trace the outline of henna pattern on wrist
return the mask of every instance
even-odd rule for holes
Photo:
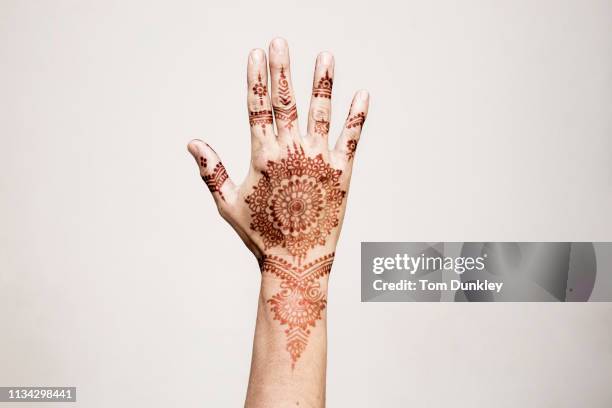
[[[347,152],[346,154],[349,161],[354,158],[356,151],[358,143],[358,141],[354,139],[351,139],[347,141]]]
[[[221,199],[225,201],[224,195],[221,191],[221,188],[225,182],[229,178],[225,168],[220,161],[214,168],[212,174],[202,176],[203,181],[205,182],[209,189],[210,193],[218,192]]]
[[[303,149],[294,144],[293,150],[287,147],[288,156],[278,161],[268,161],[266,170],[262,171],[262,176],[254,187],[252,193],[245,198],[251,212],[251,221],[250,228],[261,235],[265,249],[276,247],[286,248],[293,257],[300,265],[309,250],[318,245],[324,245],[333,228],[339,226],[339,212],[346,192],[340,189],[339,179],[342,171],[333,168],[323,160],[322,153],[313,158],[306,156]]]
[[[267,87],[266,85],[262,83],[261,75],[259,72],[258,77],[258,82],[254,85],[252,89],[255,95],[259,97],[259,102],[263,107],[263,97],[267,95]]]
[[[328,71],[327,70],[324,77],[320,78],[318,84],[314,87],[313,92],[313,97],[318,97],[330,99],[331,97],[333,85],[333,78],[329,77]]]
[[[266,133],[266,125],[270,125],[273,123],[272,110],[263,110],[261,111],[249,111],[249,122],[251,127],[259,125],[261,126],[264,134]]]
[[[288,81],[284,72],[284,67],[281,66],[280,76],[278,82],[278,98],[281,105],[273,106],[274,112],[277,122],[278,127],[278,121],[284,121],[288,123],[284,127],[290,130],[293,126],[293,122],[297,119],[297,110],[296,106],[292,101],[291,94]]]
[[[347,128],[362,127],[365,121],[365,114],[364,112],[360,112],[349,118],[347,120],[346,126]]]
[[[281,279],[280,291],[265,301],[271,305],[274,320],[278,320],[282,326],[287,326],[285,332],[287,340],[286,348],[290,355],[293,368],[308,344],[308,339],[311,332],[310,328],[314,328],[317,321],[322,320],[322,311],[326,308],[327,300],[319,280],[330,273],[335,253],[331,253],[301,267],[297,267],[277,256],[265,256],[262,265],[262,273],[271,274]]]

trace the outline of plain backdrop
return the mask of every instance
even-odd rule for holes
[[[357,155],[346,219],[330,284],[328,402],[329,407],[612,407],[612,304],[360,304],[360,241],[610,241],[612,232],[612,1],[310,1],[306,2],[220,1],[0,1],[0,386],[50,385],[79,387],[77,407],[237,407],[243,404],[249,369],[259,278],[256,262],[230,228],[219,217],[185,145],[193,137],[205,138],[219,153],[236,182],[246,175],[250,155],[245,83],[247,52],[279,35],[290,41],[293,78],[304,130],[316,53],[330,49],[336,56],[332,135],[338,134],[354,91],[363,87],[372,93],[371,108]]]

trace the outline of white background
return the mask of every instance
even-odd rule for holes
[[[373,99],[357,157],[347,214],[330,286],[328,402],[329,407],[612,407],[612,305],[599,304],[360,304],[359,250],[361,241],[612,240],[612,3],[608,1],[412,1],[292,2],[0,1],[0,385],[78,386],[78,407],[241,407],[247,383],[259,279],[256,263],[232,230],[220,219],[184,145],[197,136],[214,146],[237,182],[247,173],[250,147],[246,105],[245,67],[248,51],[281,34],[289,41],[303,129],[316,52],[330,49],[336,57],[333,135],[339,132],[354,90],[367,88]]]

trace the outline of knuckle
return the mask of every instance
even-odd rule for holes
[[[315,121],[329,121],[330,113],[330,108],[326,106],[319,106],[314,109],[313,108],[312,117]]]

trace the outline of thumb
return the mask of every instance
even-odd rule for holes
[[[230,202],[234,202],[235,196],[236,186],[229,177],[217,153],[206,143],[200,140],[194,139],[188,145],[188,150],[197,162],[202,180],[204,181],[212,195],[220,210]]]

